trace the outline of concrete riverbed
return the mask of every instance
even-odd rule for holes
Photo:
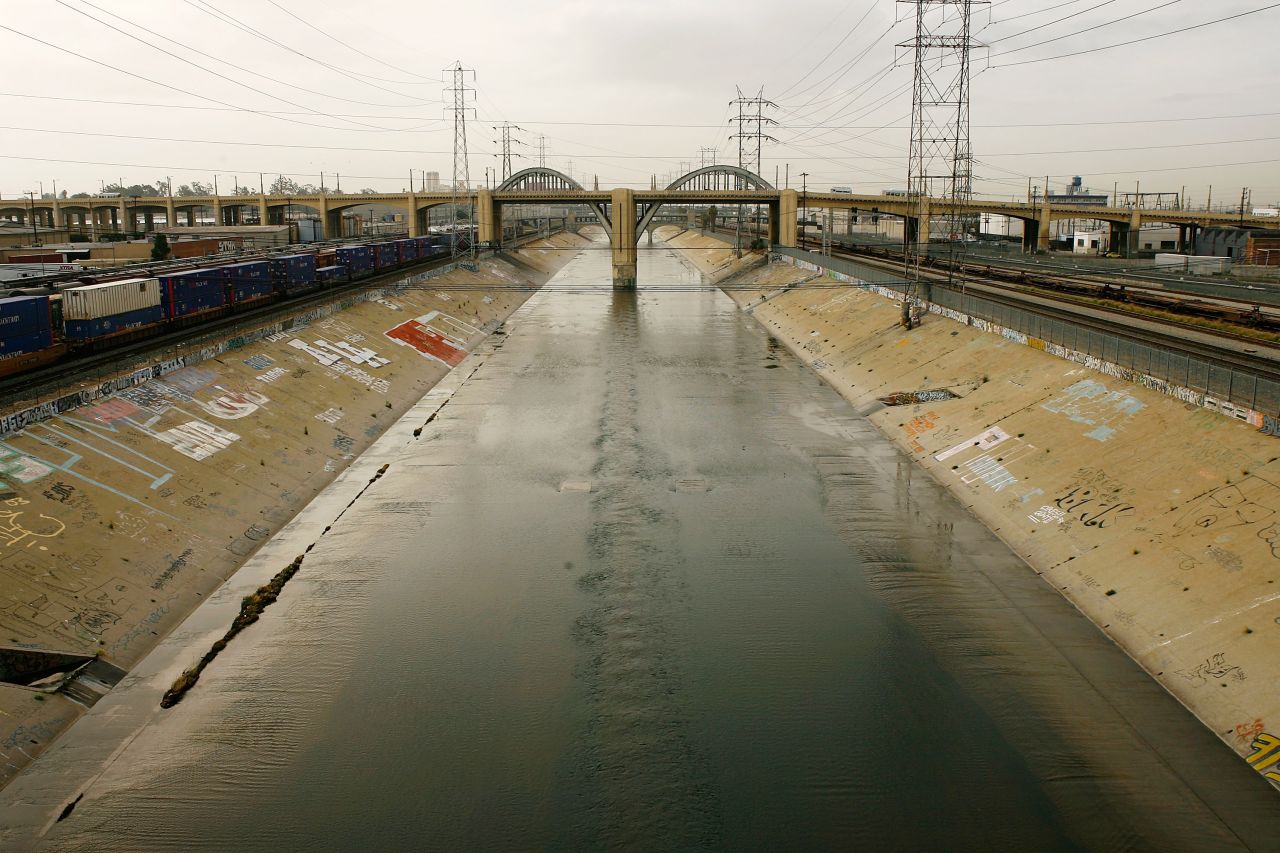
[[[1,796],[0,843],[15,848],[122,850],[435,849],[1270,849],[1276,845],[1275,792],[1058,593],[806,365],[663,245],[641,252],[639,292],[612,291],[608,253],[597,246],[580,254],[410,411],[248,563],[218,606],[199,610]],[[305,552],[301,569],[261,620],[239,636],[177,708],[158,711],[159,695],[228,625],[238,597]]]

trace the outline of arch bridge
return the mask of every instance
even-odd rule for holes
[[[493,246],[501,245],[503,207],[531,204],[586,205],[604,228],[612,244],[614,282],[620,286],[635,285],[637,235],[646,231],[662,205],[758,205],[769,209],[769,239],[773,245],[796,246],[799,209],[837,209],[901,217],[907,222],[907,233],[920,243],[928,242],[931,218],[947,216],[954,210],[950,200],[924,197],[807,192],[775,188],[758,175],[733,166],[717,165],[694,170],[661,189],[652,185],[649,190],[585,188],[565,174],[544,167],[518,171],[496,188],[457,194],[458,201],[474,206],[478,241]],[[151,230],[159,212],[173,225],[182,213],[192,225],[198,208],[211,209],[217,222],[227,224],[242,211],[256,209],[259,223],[282,222],[289,206],[304,206],[318,212],[325,239],[339,238],[342,212],[357,205],[376,204],[399,208],[405,212],[411,237],[425,232],[427,210],[456,200],[453,192],[357,194],[330,193],[310,196],[242,195],[197,197],[108,197],[0,200],[0,218],[40,222],[49,227],[65,226],[128,233]],[[1046,197],[1037,202],[968,201],[962,213],[1003,215],[1024,222],[1025,245],[1031,250],[1048,248],[1050,222],[1057,219],[1092,219],[1111,223],[1122,246],[1135,247],[1139,228],[1150,223],[1174,225],[1194,236],[1195,229],[1212,226],[1275,228],[1275,219],[1205,211],[1082,205],[1051,205]]]

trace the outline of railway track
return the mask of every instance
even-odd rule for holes
[[[337,300],[369,288],[383,286],[407,275],[431,270],[450,263],[453,259],[446,256],[363,279],[359,283],[285,298],[252,308],[108,348],[102,351],[64,357],[53,363],[0,380],[0,409],[8,409],[19,403],[46,396],[55,390],[65,391],[77,377],[108,369],[113,373],[122,372],[130,362],[139,367],[155,353],[171,347],[197,347],[224,337],[229,333],[246,326],[259,326],[309,307]]]
[[[1019,310],[1029,311],[1050,319],[1066,319],[1081,327],[1124,337],[1162,349],[1185,354],[1228,368],[1247,371],[1263,378],[1280,382],[1280,345],[1246,334],[1211,328],[1193,322],[1153,316],[1119,304],[1106,304],[1105,298],[1081,296],[1056,289],[1017,284],[965,272],[963,282],[954,281],[947,272],[932,267],[922,270],[922,278],[935,286],[946,287],[956,292],[964,291]],[[832,256],[880,270],[901,275],[901,261],[833,248]]]

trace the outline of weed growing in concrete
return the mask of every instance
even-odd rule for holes
[[[264,609],[276,601],[283,587],[301,567],[304,557],[299,555],[267,583],[243,599],[239,613],[223,637],[216,641],[196,665],[183,672],[163,696],[160,703],[162,708],[170,708],[180,702],[184,695],[197,683],[202,672],[240,631],[257,621]]]

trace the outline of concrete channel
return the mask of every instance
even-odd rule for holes
[[[1075,365],[1031,359],[1004,339],[938,319],[909,341],[892,329],[889,300],[860,291],[784,289],[812,272],[733,258],[724,245],[673,230],[639,261],[640,291],[612,290],[608,253],[590,245],[528,300],[509,298],[453,365],[418,390],[288,522],[264,533],[240,570],[212,583],[210,599],[129,668],[129,674],[0,795],[0,843],[8,849],[637,849],[1277,849],[1276,791],[1243,757],[1265,732],[1273,639],[1260,630],[1232,643],[1224,599],[1198,590],[1195,609],[1141,601],[1166,563],[1135,558],[1167,550],[1159,525],[1178,508],[1147,511],[1177,468],[1131,458],[1158,438],[1134,424],[1130,406],[1066,408],[1061,389],[1101,380]],[[162,711],[160,694],[226,630],[244,597],[301,555],[301,568],[272,607],[220,654],[182,704]],[[1237,454],[1215,469],[1254,464],[1261,438],[1214,414],[1212,442]],[[1252,534],[1198,546],[1242,553],[1236,585],[1267,580]],[[287,404],[310,426],[341,374]],[[366,346],[412,310],[347,322]],[[1159,414],[1167,430],[1179,411],[1143,389],[1109,387]],[[1141,648],[1134,639],[1156,619],[1183,620],[1179,636]],[[1096,519],[1080,490],[1093,487],[1124,500]],[[1019,451],[994,460],[1029,498],[975,458],[1008,442]],[[1248,711],[1263,724],[1236,737],[1217,721]],[[1064,477],[1082,481],[1073,499],[1034,484]],[[879,397],[946,389],[923,402],[884,406]],[[261,403],[237,432],[248,442],[272,407]],[[1201,647],[1223,643],[1222,665],[1194,666]],[[287,423],[262,426],[264,446],[302,429]],[[533,250],[523,260],[552,270],[564,259]],[[280,339],[269,357],[314,355]],[[471,307],[500,267],[478,273]],[[1213,590],[1209,567],[1181,573]],[[456,313],[463,291],[434,290]],[[1211,483],[1182,501],[1198,508]],[[343,416],[373,417],[348,402]]]

